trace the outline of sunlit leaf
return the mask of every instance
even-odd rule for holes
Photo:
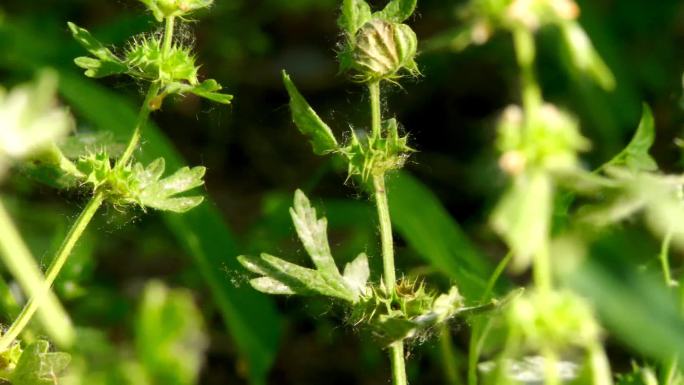
[[[75,40],[81,44],[85,49],[95,56],[95,58],[89,57],[80,57],[75,59],[75,64],[80,67],[86,70],[86,76],[98,78],[121,73],[125,73],[128,69],[126,65],[115,55],[107,48],[90,34],[86,29],[82,28],[71,22],[68,22],[68,26]]]
[[[14,372],[11,375],[11,383],[14,385],[54,385],[62,373],[70,362],[70,354],[59,352],[50,352],[49,342],[43,340],[39,340],[26,348],[23,352]]]
[[[400,23],[404,21],[410,17],[413,13],[415,9],[417,4],[417,0],[391,0],[383,10],[379,12],[377,12],[372,16],[375,18],[385,19],[396,23]]]
[[[343,0],[341,10],[341,14],[338,20],[339,26],[347,33],[349,37],[353,37],[362,26],[371,19],[372,15],[371,8],[365,0]]]

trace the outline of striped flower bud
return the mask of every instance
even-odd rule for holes
[[[404,24],[394,23],[385,20],[375,19],[365,24],[357,33],[353,53],[353,67],[359,79],[365,82],[396,78],[400,70],[405,69],[412,75],[418,74],[418,70],[414,60],[417,49],[417,36],[410,27]]]

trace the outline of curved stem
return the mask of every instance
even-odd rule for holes
[[[95,214],[104,201],[104,197],[102,193],[97,193],[90,201],[80,215],[70,230],[53,260],[48,268],[45,280],[42,284],[38,292],[33,295],[19,315],[4,335],[0,339],[0,352],[6,350],[24,329],[27,325],[36,311],[42,303],[45,297],[50,294],[50,290],[58,275],[75,246]]]
[[[667,233],[663,239],[661,246],[659,257],[666,286],[670,287],[674,286],[671,273],[669,258],[669,251],[673,233],[673,229],[668,229]]]
[[[153,100],[157,95],[160,89],[160,85],[159,82],[153,82],[150,87],[143,103],[140,109],[134,130],[123,154],[117,161],[117,166],[122,167],[128,163],[132,156],[140,141],[142,129],[146,124],[152,110],[151,105]]]

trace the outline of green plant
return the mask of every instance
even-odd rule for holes
[[[82,140],[77,136],[65,138],[73,129],[73,120],[66,110],[54,107],[55,75],[45,74],[35,86],[26,86],[1,94],[3,124],[0,154],[0,170],[4,173],[16,160],[27,160],[33,168],[51,170],[55,184],[68,188],[82,188],[92,195],[65,238],[43,277],[11,221],[5,209],[0,210],[0,227],[3,231],[0,247],[3,259],[31,298],[0,339],[0,350],[3,356],[3,377],[16,385],[52,382],[68,363],[68,354],[47,353],[47,342],[40,341],[22,350],[15,340],[25,330],[34,313],[40,309],[44,323],[55,341],[64,348],[74,344],[75,333],[68,318],[50,290],[77,243],[102,205],[109,204],[120,211],[136,206],[145,211],[149,209],[183,213],[201,204],[202,196],[187,196],[187,192],[203,184],[204,167],[183,168],[164,178],[165,163],[162,157],[145,166],[133,159],[151,113],[160,109],[166,97],[191,93],[218,103],[228,104],[233,96],[220,93],[221,86],[212,79],[199,82],[193,49],[174,38],[177,20],[183,20],[196,10],[209,7],[212,1],[143,1],[157,20],[164,23],[163,33],[133,37],[121,58],[94,38],[87,30],[69,22],[69,27],[75,39],[94,56],[77,58],[75,62],[90,77],[98,78],[118,74],[125,74],[137,80],[149,83],[149,88],[140,110],[137,123],[123,153],[115,144],[104,141],[93,143],[92,138]],[[180,376],[178,384],[193,383],[192,377],[182,381]],[[198,369],[196,364],[188,373],[194,376]]]

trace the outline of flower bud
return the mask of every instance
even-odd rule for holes
[[[375,81],[397,77],[397,73],[403,68],[407,69],[411,74],[417,74],[418,70],[414,60],[417,50],[417,36],[410,27],[404,24],[394,23],[385,20],[377,19],[367,23],[357,32],[353,54],[353,67],[358,73],[359,78],[363,81]]]
[[[142,2],[151,10],[158,21],[162,21],[164,18],[180,16],[181,17],[199,9],[206,8],[212,5],[213,0],[139,0]]]

